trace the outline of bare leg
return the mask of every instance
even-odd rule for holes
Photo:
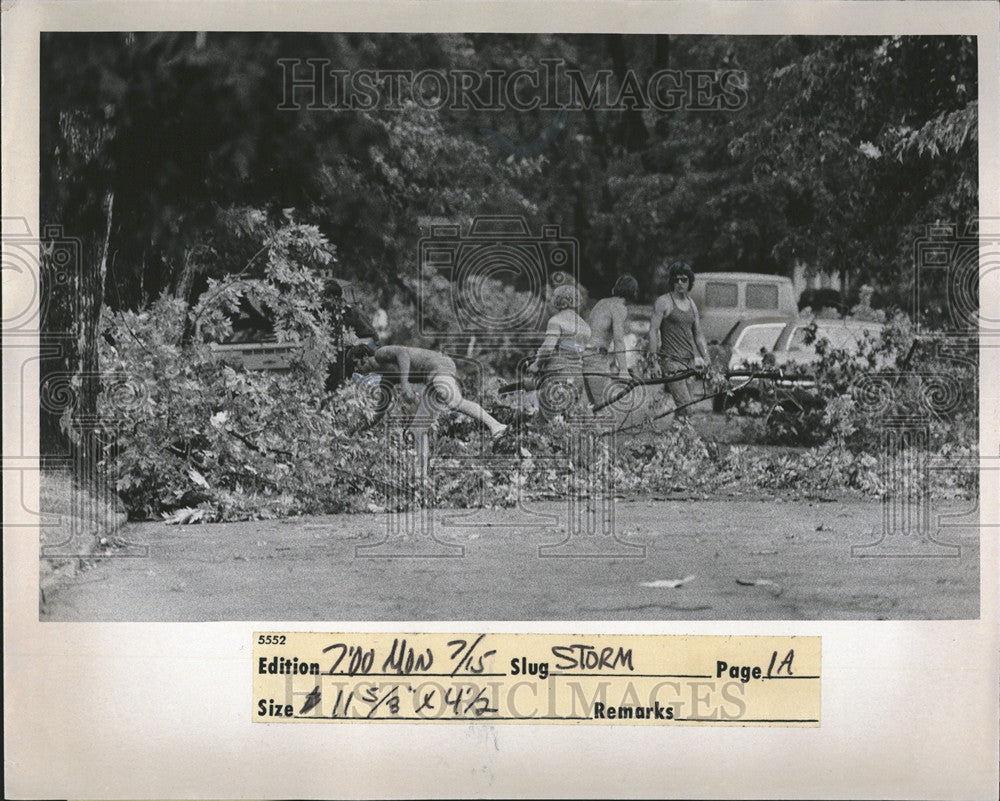
[[[584,419],[591,420],[600,428],[609,429],[614,428],[616,420],[614,405],[603,405],[620,392],[612,381],[612,367],[610,358],[606,353],[596,352],[586,352],[583,357],[582,364],[584,385],[589,403],[588,408],[589,412]]]
[[[421,472],[420,477],[422,486],[427,483],[429,474],[429,435],[426,429],[419,431],[410,428],[411,432],[413,433],[418,457],[420,462],[420,468]]]
[[[679,408],[674,417],[681,418],[689,415],[687,406],[693,401],[688,378],[680,381],[675,381],[665,385],[664,389],[673,399],[675,408]],[[664,377],[688,369],[691,365],[674,359],[664,358],[661,363],[661,367]]]
[[[444,409],[456,410],[465,415],[487,426],[495,439],[508,428],[495,419],[478,404],[463,398],[457,380],[451,375],[438,375],[433,378],[428,386],[428,393],[434,396],[433,402],[439,410]]]
[[[478,404],[474,402],[462,398],[451,408],[455,409],[465,415],[482,423],[488,427],[492,436],[496,437],[508,428],[495,419]]]
[[[420,398],[417,409],[409,427],[409,432],[413,435],[416,449],[420,460],[421,470],[421,481],[425,484],[428,478],[429,466],[429,430],[441,409],[435,402],[433,386],[428,385]]]

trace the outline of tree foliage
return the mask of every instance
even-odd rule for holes
[[[297,209],[303,220],[316,224],[343,254],[343,277],[363,278],[387,295],[400,290],[396,276],[414,274],[415,245],[424,216],[463,222],[480,213],[523,213],[533,225],[555,222],[580,241],[584,281],[598,292],[623,268],[647,278],[662,258],[684,258],[700,269],[740,269],[787,273],[797,260],[891,288],[908,268],[909,242],[928,222],[974,218],[976,211],[976,51],[973,37],[756,37],[218,34],[149,33],[145,34],[47,34],[43,37],[42,86],[43,220],[65,225],[77,233],[100,233],[100,200],[112,188],[118,209],[112,234],[116,287],[108,302],[130,309],[176,283],[186,261],[220,225],[219,210],[235,205]],[[398,110],[282,110],[280,58],[324,58],[343,69],[464,69],[479,72],[540,67],[541,59],[556,58],[588,74],[610,69],[618,82],[629,69],[642,79],[657,69],[735,69],[747,75],[747,104],[736,111],[572,111],[552,145],[533,158],[512,159],[479,133],[485,127],[527,143],[553,122],[554,111],[424,109],[409,101]]]
[[[520,214],[536,234],[547,223],[579,241],[581,281],[595,297],[609,290],[618,272],[633,272],[648,297],[657,265],[680,258],[700,270],[742,270],[787,274],[797,265],[840,272],[848,288],[871,282],[888,304],[908,308],[913,278],[913,242],[930,222],[970,222],[977,214],[977,48],[973,36],[762,37],[589,35],[180,33],[43,34],[41,66],[41,219],[83,242],[78,282],[52,286],[47,331],[73,333],[80,346],[67,352],[63,368],[86,374],[87,344],[100,329],[110,338],[102,356],[107,369],[137,370],[153,399],[135,415],[128,474],[136,506],[149,512],[172,505],[194,469],[214,487],[282,498],[289,485],[269,487],[261,476],[281,474],[285,451],[318,425],[300,454],[302,487],[325,453],[338,452],[346,428],[319,414],[321,375],[338,335],[335,315],[321,306],[318,272],[325,269],[358,283],[369,300],[391,311],[394,336],[417,344],[416,305],[422,281],[429,282],[431,322],[418,344],[434,347],[449,323],[447,278],[422,275],[417,246],[430,220],[446,220],[465,229],[477,214]],[[589,75],[608,69],[613,93],[633,74],[642,82],[657,70],[737,70],[746,74],[746,104],[734,110],[553,110],[430,109],[409,100],[396,109],[329,111],[282,108],[281,58],[321,58],[341,69],[462,69],[477,72],[537,68],[548,58]],[[311,342],[314,362],[292,381],[236,372],[216,362],[205,340],[223,337],[244,302],[268,311],[281,337]],[[517,355],[505,343],[468,342],[468,352],[508,375]],[[507,153],[484,129],[524,145],[549,132],[544,148]],[[488,294],[497,307],[517,302],[517,287],[497,283]],[[77,311],[76,294],[83,289],[89,304],[85,321]],[[150,478],[162,467],[172,477],[161,484]]]

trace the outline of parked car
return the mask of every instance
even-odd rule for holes
[[[714,409],[719,411],[744,399],[757,397],[772,388],[783,397],[801,402],[812,402],[814,393],[809,392],[815,383],[809,378],[794,375],[797,369],[820,361],[815,342],[824,339],[834,348],[843,349],[852,354],[857,352],[866,336],[878,336],[884,327],[882,323],[860,320],[838,319],[800,319],[782,323],[779,318],[743,322],[734,327],[723,344],[728,354],[727,367],[731,370],[759,366],[771,361],[776,368],[790,370],[793,374],[786,379],[766,383],[753,380],[733,393],[715,398]],[[769,348],[766,344],[773,336],[774,340]],[[779,329],[775,337],[775,326]]]
[[[723,345],[729,355],[727,365],[731,370],[747,364],[760,366],[766,353],[772,353],[776,367],[810,364],[819,360],[816,344],[817,340],[826,339],[832,348],[845,349],[850,353],[856,353],[865,336],[878,336],[884,327],[882,323],[861,320],[839,319],[798,319],[790,322],[779,318],[764,318],[757,320],[745,321],[734,327],[724,341]],[[810,331],[815,326],[815,335],[810,337]]]
[[[222,360],[233,366],[255,371],[259,370],[279,372],[288,372],[297,353],[302,346],[297,343],[279,343],[272,337],[270,341],[210,343],[212,350],[220,356]]]
[[[817,319],[813,321],[805,319],[788,324],[782,332],[774,347],[775,359],[778,366],[787,365],[802,365],[814,363],[820,359],[816,349],[816,342],[821,339],[827,340],[831,347],[844,350],[852,354],[857,352],[865,336],[876,337],[880,335],[884,325],[878,322],[863,320],[839,319]],[[810,337],[809,330],[815,324],[815,338]]]
[[[780,337],[789,325],[789,320],[785,317],[763,317],[755,319],[741,321],[732,328],[723,340],[721,347],[721,359],[730,370],[738,369],[747,364],[757,365],[761,363],[764,352],[774,351]]]
[[[729,371],[759,366],[764,362],[765,354],[773,352],[779,338],[789,324],[788,317],[764,317],[738,322],[732,327],[719,346],[710,346],[714,363],[719,365],[724,364]],[[752,382],[734,393],[716,395],[713,399],[713,411],[721,412],[741,399],[755,396],[760,389],[756,382]]]
[[[292,362],[300,346],[296,343],[279,343],[273,331],[273,325],[265,310],[259,309],[244,298],[241,302],[239,311],[231,317],[233,329],[231,335],[223,341],[210,343],[211,349],[226,363],[249,370],[258,370],[284,372],[290,370]]]
[[[232,336],[224,342],[210,344],[211,349],[228,363],[249,370],[258,370],[278,372],[289,372],[295,358],[302,349],[302,343],[278,343],[269,320],[249,308],[242,325],[236,326]],[[351,282],[335,278],[327,278],[339,287],[343,298],[349,308],[353,307],[358,301],[357,291]]]
[[[629,304],[628,309],[628,328],[630,333],[634,335],[639,339],[648,338],[649,327],[653,309],[652,305],[644,304]]]

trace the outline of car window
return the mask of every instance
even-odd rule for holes
[[[759,352],[762,348],[766,350],[773,350],[779,336],[785,324],[778,323],[776,324],[765,324],[748,326],[740,335],[734,349],[742,352],[753,353]]]
[[[736,308],[738,304],[738,298],[737,285],[734,283],[712,282],[707,282],[705,288],[705,304],[707,307],[722,308]]]
[[[778,309],[778,288],[776,285],[764,284],[746,284],[746,307],[750,309]]]
[[[824,338],[829,342],[832,347],[837,348],[853,347],[857,344],[856,339],[850,330],[844,327],[839,326],[837,327],[819,327],[817,333],[817,339]]]
[[[815,354],[815,342],[820,339],[825,339],[832,348],[845,349],[852,353],[857,351],[866,334],[876,337],[881,330],[881,326],[874,325],[861,328],[844,324],[816,322],[816,336],[809,345],[805,343],[808,336],[809,324],[803,324],[796,327],[788,339],[788,344],[784,346],[787,350]]]
[[[806,344],[808,333],[808,326],[797,326],[789,340],[788,350],[804,351],[814,351],[814,344]]]

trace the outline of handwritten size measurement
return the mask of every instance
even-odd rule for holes
[[[477,717],[498,713],[498,708],[490,696],[489,687],[473,685],[435,687],[392,684],[372,685],[359,685],[351,690],[339,689],[333,694],[329,713],[330,718],[358,718],[373,719],[381,712],[384,717],[400,716],[402,695],[410,695],[408,708],[412,709],[414,715],[425,717],[463,717],[468,716]],[[320,700],[318,686],[308,697],[300,715],[312,709]]]

